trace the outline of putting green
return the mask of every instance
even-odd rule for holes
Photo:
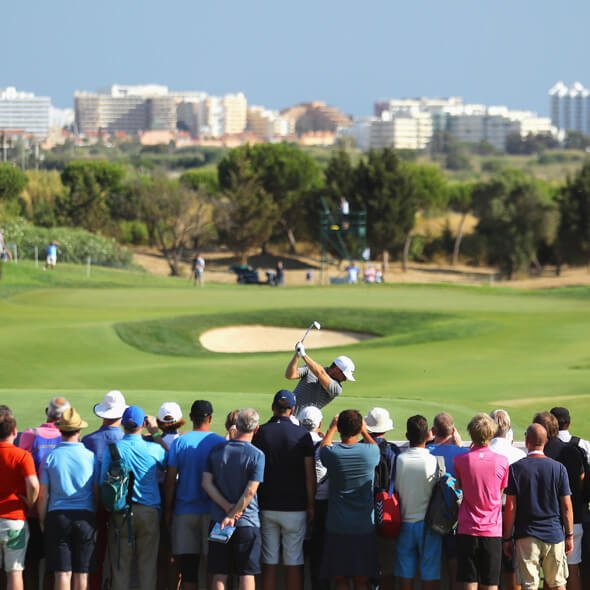
[[[55,273],[43,273],[29,264],[7,265],[0,287],[0,371],[1,401],[14,409],[21,428],[41,423],[47,399],[57,393],[65,394],[94,427],[98,423],[90,409],[110,389],[121,389],[129,400],[154,414],[162,401],[177,400],[186,413],[193,399],[210,398],[215,408],[214,426],[221,431],[226,411],[249,404],[269,416],[271,396],[278,389],[295,385],[282,377],[290,353],[213,353],[200,347],[197,336],[206,329],[237,324],[260,324],[300,328],[302,333],[312,320],[319,320],[323,328],[371,333],[378,337],[346,347],[345,352],[357,363],[357,382],[344,384],[344,394],[325,409],[325,419],[350,406],[365,412],[375,404],[389,409],[398,427],[392,436],[403,439],[405,418],[418,412],[430,418],[442,409],[452,413],[462,430],[473,413],[503,407],[511,412],[517,439],[535,412],[563,404],[571,410],[577,434],[590,438],[590,423],[586,418],[590,404],[590,290],[584,288],[537,292],[519,292],[498,288],[434,286],[352,285],[275,289],[259,286],[209,285],[204,289],[193,289],[187,281],[159,278],[140,273],[95,269],[88,279],[81,267],[61,265]],[[307,353],[326,365],[340,352],[338,348],[314,350],[311,337]]]

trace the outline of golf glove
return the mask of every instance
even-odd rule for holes
[[[302,343],[298,343],[296,346],[296,351],[299,357],[302,357],[306,355],[306,353],[304,345]]]

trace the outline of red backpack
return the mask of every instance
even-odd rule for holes
[[[375,522],[377,533],[380,537],[387,538],[395,538],[399,535],[401,523],[401,512],[399,498],[397,493],[394,488],[395,471],[397,458],[397,453],[392,459],[390,468],[389,481],[389,485],[387,489],[381,489],[375,492],[374,500],[375,514]]]

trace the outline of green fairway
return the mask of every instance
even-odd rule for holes
[[[587,411],[590,407],[590,290],[582,288],[539,292],[518,292],[503,288],[476,287],[371,285],[347,285],[324,287],[274,288],[258,286],[209,285],[204,289],[193,289],[186,280],[160,278],[141,273],[94,268],[89,278],[84,267],[61,265],[53,274],[25,263],[7,265],[0,286],[0,377],[1,401],[14,409],[21,428],[41,423],[47,398],[59,393],[66,395],[94,427],[98,422],[90,410],[108,389],[121,389],[129,402],[141,405],[152,414],[163,401],[178,400],[186,414],[194,398],[210,398],[216,410],[215,427],[221,430],[226,411],[249,404],[268,417],[272,395],[278,388],[295,386],[282,377],[290,353],[226,354],[208,352],[198,345],[198,333],[211,327],[245,323],[290,326],[303,329],[315,319],[325,328],[372,332],[377,338],[344,348],[313,350],[313,336],[309,340],[308,354],[327,365],[336,354],[349,354],[357,365],[357,382],[344,384],[344,393],[324,411],[326,418],[350,406],[365,412],[374,404],[389,408],[398,427],[392,438],[403,438],[406,417],[420,412],[430,419],[441,410],[451,411],[462,430],[473,413],[503,407],[513,415],[515,436],[520,439],[534,412],[562,404],[571,410],[576,433],[590,438]]]

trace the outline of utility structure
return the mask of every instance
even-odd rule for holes
[[[325,197],[321,197],[320,228],[321,261],[320,272],[320,283],[324,283],[324,268],[330,262],[328,254],[333,253],[341,260],[347,260],[351,263],[355,260],[362,259],[367,247],[366,236],[366,210],[341,212],[341,210],[334,212],[330,207]]]

